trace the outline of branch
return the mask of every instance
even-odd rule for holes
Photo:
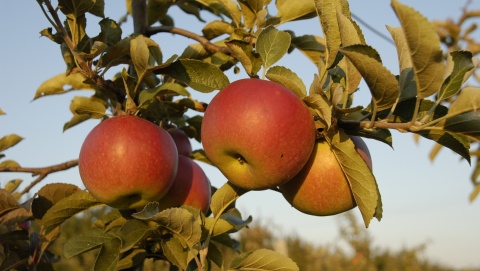
[[[227,47],[217,46],[204,37],[197,34],[184,29],[168,26],[159,26],[157,27],[151,27],[147,28],[146,32],[147,36],[151,36],[158,33],[165,32],[180,35],[197,41],[208,51],[212,53],[221,52],[229,55],[233,52]]]
[[[35,180],[20,193],[22,195],[28,193],[31,188],[32,188],[37,184],[44,179],[50,174],[55,172],[62,171],[69,169],[78,165],[78,160],[72,160],[63,163],[46,167],[38,168],[11,167],[0,167],[0,172],[13,172],[32,173],[32,176],[39,176]]]
[[[68,34],[61,21],[56,11],[51,4],[50,1],[43,1],[52,17],[54,22],[47,16],[47,18],[53,26],[61,35],[66,44],[84,73],[87,77],[92,78],[92,72],[89,65],[85,61],[82,57],[78,54],[76,46],[68,35]],[[39,4],[42,10],[44,10],[40,0]],[[47,15],[45,11],[44,14]]]
[[[133,21],[134,33],[137,34],[144,34],[144,33],[147,29],[148,25],[147,10],[147,5],[146,0],[135,0],[137,1],[132,1],[132,13]]]

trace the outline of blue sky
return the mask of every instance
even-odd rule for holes
[[[383,144],[367,140],[372,155],[374,172],[382,195],[384,216],[381,222],[374,220],[368,230],[377,246],[399,249],[415,246],[424,243],[428,244],[425,256],[432,260],[456,266],[479,266],[480,236],[478,229],[480,222],[480,200],[469,204],[468,196],[472,189],[470,181],[471,167],[450,151],[444,148],[433,163],[428,160],[428,154],[433,144],[425,140],[415,143],[411,134],[393,133],[394,149]],[[32,102],[37,87],[46,79],[63,72],[65,68],[58,46],[45,38],[40,38],[39,31],[50,26],[40,10],[35,0],[25,1],[0,1],[0,8],[0,83],[0,108],[8,114],[0,117],[0,136],[15,133],[26,138],[20,144],[6,151],[7,159],[13,159],[26,167],[36,167],[52,165],[76,158],[84,138],[98,121],[89,121],[62,133],[63,124],[71,117],[68,107],[73,96],[92,94],[86,91],[44,98]],[[279,235],[294,233],[318,244],[334,243],[337,239],[338,217],[315,217],[302,214],[288,205],[277,192],[250,192],[238,200],[238,206],[244,215],[250,215],[264,223],[274,224]],[[388,0],[350,0],[351,11],[387,36],[385,25],[400,26]],[[405,0],[400,3],[412,6],[430,19],[458,18],[465,1],[431,0],[417,1]],[[398,72],[397,55],[393,46],[362,26],[367,42],[378,50],[386,67],[394,73]],[[296,72],[308,87],[317,68],[301,54],[297,52],[284,58],[278,65],[284,65]],[[192,41],[185,38],[163,33],[153,37],[161,46],[165,59],[176,53]],[[284,25],[282,29],[292,29],[298,34],[321,34],[318,19]],[[77,168],[51,175],[42,183],[67,182],[82,186]],[[117,20],[124,12],[124,1],[106,1],[106,15]],[[202,165],[214,186],[221,186],[226,180],[216,169]],[[192,18],[183,18],[175,23],[179,26],[200,33],[202,26]],[[0,178],[1,186],[13,178],[23,178],[26,186],[33,179],[27,174],[1,173]],[[357,102],[366,106],[370,97],[367,87],[362,83]],[[208,101],[213,95],[195,95],[199,100]],[[131,18],[127,23],[124,34],[131,33]],[[471,7],[480,7],[480,0],[473,0]],[[231,81],[247,75],[230,76]],[[359,210],[355,208],[354,212],[360,220]],[[91,31],[96,31],[93,21]],[[194,148],[199,148],[200,144],[194,143]]]

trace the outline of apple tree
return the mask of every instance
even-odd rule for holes
[[[435,141],[470,162],[473,148],[479,138],[480,114],[480,88],[470,83],[477,77],[479,45],[468,36],[476,29],[471,26],[460,36],[452,25],[430,22],[416,10],[395,0],[390,3],[400,22],[400,27],[387,27],[398,51],[398,73],[393,73],[384,66],[378,52],[366,42],[359,24],[353,19],[347,0],[300,0],[296,1],[242,0],[126,0],[127,15],[116,22],[104,13],[105,0],[37,0],[47,26],[39,32],[60,50],[67,68],[38,87],[33,99],[43,99],[72,90],[85,90],[93,95],[74,97],[69,106],[71,114],[63,129],[73,129],[94,118],[103,127],[123,117],[142,122],[145,126],[130,124],[105,129],[105,133],[85,142],[85,157],[42,168],[27,168],[5,158],[4,151],[20,142],[23,138],[15,133],[0,138],[0,172],[26,172],[37,178],[19,192],[20,179],[11,180],[0,191],[0,270],[54,270],[56,261],[96,251],[94,270],[140,270],[147,260],[164,263],[168,270],[299,270],[293,260],[267,248],[239,254],[239,243],[231,236],[250,224],[253,218],[241,214],[235,204],[238,198],[252,190],[274,190],[284,194],[286,200],[301,211],[315,215],[332,215],[357,207],[367,228],[373,218],[382,219],[381,192],[372,171],[371,159],[361,137],[369,138],[392,145],[392,129]],[[200,180],[209,186],[193,190],[192,197],[207,197],[206,206],[177,199],[190,185],[177,187],[178,194],[166,196],[173,189],[165,189],[144,201],[141,195],[152,186],[140,192],[132,191],[144,184],[152,167],[170,171],[153,180],[171,187],[181,179]],[[53,255],[49,249],[62,233],[62,224],[72,217],[106,204],[108,211],[91,225],[90,229],[66,240],[63,255]],[[297,49],[317,66],[313,82],[306,82],[288,67],[276,65],[279,59]],[[65,182],[41,186],[32,198],[26,198],[28,193],[51,173],[78,166],[87,190]],[[172,56],[164,56],[160,46],[169,39],[155,39],[161,31],[186,37],[195,42]],[[291,22],[317,17],[323,35],[296,35],[294,31],[279,30]],[[173,5],[190,15],[193,23],[203,23],[202,34],[175,27],[175,18],[168,13]],[[193,160],[218,167],[229,181],[220,187],[210,187],[208,179]],[[352,102],[358,91],[371,97],[369,105],[357,106]],[[89,36],[85,29],[93,17],[100,18],[95,36]],[[231,72],[244,75],[246,84],[239,86],[239,81],[231,82],[228,76]],[[200,101],[197,94],[218,91],[212,101]],[[477,186],[471,197],[475,198],[480,190],[477,179],[480,167],[475,166],[472,177]],[[205,148],[192,151],[189,140],[205,143]],[[101,182],[107,179],[110,187],[99,189],[87,183]],[[133,33],[123,33],[121,27],[132,19]],[[331,206],[319,212],[302,210],[302,204],[316,210],[325,205]],[[204,22],[200,13],[210,13],[216,20]],[[224,257],[226,248],[236,253],[232,260]],[[114,171],[108,159],[123,162]],[[316,201],[315,192],[325,191],[321,201]],[[255,130],[260,130],[264,140],[255,140]],[[363,79],[369,90],[358,90]],[[300,194],[302,186],[315,194]],[[468,48],[462,48],[461,39],[468,41]],[[338,198],[348,200],[346,204],[335,202]],[[145,155],[155,148],[158,153]],[[122,196],[108,192],[121,191]],[[274,4],[276,14],[270,13]],[[242,183],[248,177],[249,185]]]

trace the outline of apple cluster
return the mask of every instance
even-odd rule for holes
[[[189,157],[192,151],[190,140],[182,130],[176,129],[167,131],[159,126],[139,117],[128,115],[123,115],[106,119],[96,126],[87,136],[81,148],[79,156],[79,170],[82,181],[88,191],[101,202],[115,208],[124,209],[138,209],[155,200],[163,209],[185,205],[196,207],[207,213],[210,204],[211,194],[210,182],[201,167]]]
[[[347,179],[328,143],[323,139],[316,139],[316,130],[313,118],[306,104],[294,93],[278,83],[257,79],[242,79],[232,83],[218,93],[212,100],[205,112],[201,130],[202,142],[207,157],[226,177],[231,183],[243,189],[252,190],[278,189],[289,203],[295,208],[307,214],[322,216],[336,214],[354,208],[356,203]],[[351,137],[358,151],[371,169],[371,159],[365,142],[359,137]]]

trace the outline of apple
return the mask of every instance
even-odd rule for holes
[[[230,84],[216,95],[206,109],[202,123],[201,133],[202,143],[207,157],[226,177],[232,184],[247,190],[262,190],[276,187],[294,177],[303,167],[308,160],[315,142],[316,131],[313,119],[307,107],[302,100],[290,90],[279,84],[269,81],[257,79],[241,79]]]
[[[357,206],[349,184],[335,156],[328,143],[324,140],[319,140],[316,144],[309,160],[300,173],[288,182],[278,187],[284,197],[293,207],[302,212],[307,214],[319,216],[325,216],[337,214],[351,209]],[[353,142],[356,150],[361,156],[371,171],[372,167],[372,160],[367,146],[361,137],[351,136]]]
[[[191,155],[192,151],[192,146],[189,138],[186,133],[182,130],[177,128],[168,131],[170,135],[173,139],[176,145],[178,152],[179,155],[182,155],[188,157]]]
[[[122,209],[134,209],[141,208],[150,202],[158,200],[166,194],[172,185],[177,172],[178,154],[174,141],[167,131],[157,125],[139,117],[127,115],[113,117],[105,120],[92,129],[85,139],[81,147],[78,164],[80,176],[87,190],[99,201],[115,208]]]
[[[191,206],[200,209],[206,214],[209,209],[211,197],[211,189],[210,182],[203,170],[197,163],[188,157],[180,155],[178,158],[178,170],[173,184],[167,194],[158,201],[160,209],[166,209],[172,207],[179,207],[183,205]]]

